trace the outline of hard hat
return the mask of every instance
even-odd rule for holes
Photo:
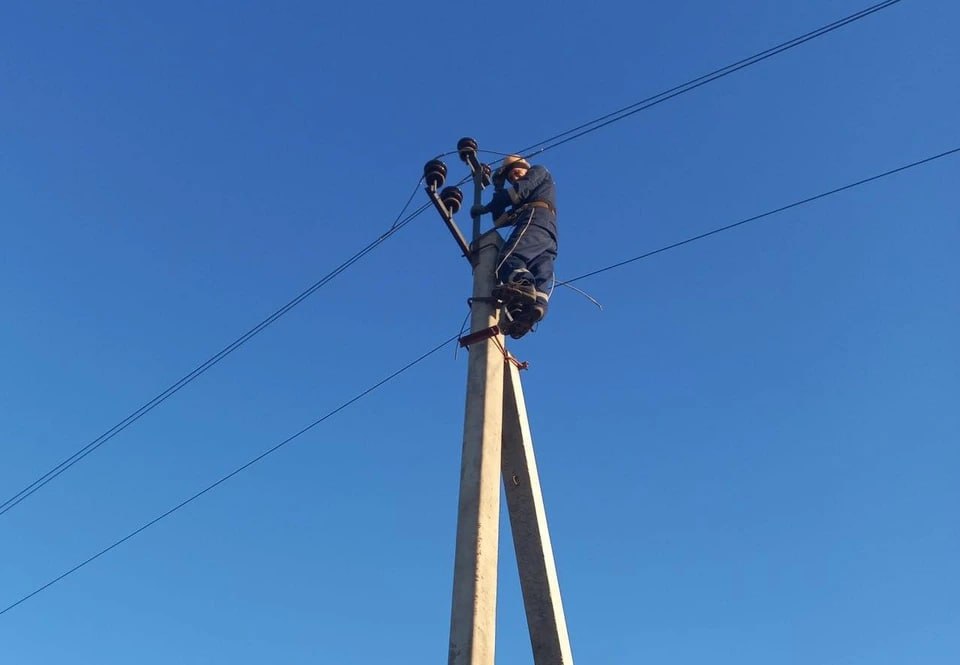
[[[525,159],[518,155],[509,155],[503,159],[503,163],[497,170],[497,176],[502,179],[505,179],[512,170],[517,168],[530,169],[530,164]]]
[[[529,169],[530,165],[524,158],[518,155],[509,155],[504,158],[503,164],[500,170],[504,173],[507,173],[514,168],[520,168]]]

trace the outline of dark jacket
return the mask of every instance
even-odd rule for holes
[[[527,204],[537,201],[546,203],[550,208],[530,207],[533,217],[531,223],[544,228],[557,238],[556,215],[556,189],[552,176],[544,166],[536,165],[530,167],[525,175],[510,187],[496,190],[487,208],[496,222],[510,206],[513,211],[517,211]],[[530,218],[525,209],[519,214],[509,224],[526,223]]]

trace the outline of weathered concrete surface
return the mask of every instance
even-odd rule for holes
[[[563,609],[557,573],[548,528],[533,446],[518,369],[510,363],[504,375],[504,397],[502,435],[502,472],[535,665],[574,665]]]
[[[466,409],[462,456],[448,665],[493,665],[495,649],[495,625],[497,577],[499,504],[499,476],[501,457],[504,357],[494,338],[472,345],[469,350]],[[489,297],[495,284],[494,267],[502,241],[495,231],[480,237],[475,245],[479,248],[474,270],[473,297]],[[496,325],[499,311],[489,303],[475,302],[472,308],[471,333]]]

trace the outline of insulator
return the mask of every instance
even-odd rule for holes
[[[440,199],[451,215],[455,214],[460,210],[463,199],[463,193],[459,188],[452,186],[443,189],[440,193]]]
[[[482,183],[483,187],[489,186],[492,182],[492,171],[491,167],[487,164],[482,164]]]
[[[473,138],[465,137],[458,140],[457,147],[458,154],[461,160],[467,163],[471,153],[476,153],[478,149],[478,143]]]
[[[424,167],[424,179],[428,187],[437,190],[443,185],[447,172],[447,168],[445,164],[438,159],[434,159],[427,162]]]

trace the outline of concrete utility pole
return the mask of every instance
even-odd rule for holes
[[[531,643],[536,665],[572,665],[573,661],[561,598],[559,585],[530,431],[518,368],[510,363],[504,376],[504,419],[502,431],[502,472]]]
[[[493,665],[494,659],[498,548],[504,357],[493,337],[471,346],[469,351],[466,408],[462,454],[449,655],[449,665]],[[494,285],[494,266],[501,243],[499,235],[492,231],[474,242],[475,264],[471,332],[479,332],[497,325],[498,312],[488,300]]]
[[[428,195],[473,268],[473,296],[471,300],[471,333],[459,341],[469,349],[466,407],[462,453],[448,665],[494,665],[499,521],[500,476],[503,477],[535,665],[573,665],[571,652],[518,368],[508,353],[498,324],[501,307],[490,295],[496,284],[495,267],[502,241],[496,230],[480,235],[480,216],[473,216],[472,244],[468,247],[453,218],[462,203],[462,193],[454,186],[437,193],[446,175],[446,166],[437,159],[428,162],[424,170]],[[458,152],[473,174],[475,204],[481,204],[481,194],[491,175],[489,167],[478,162],[476,141],[464,138],[458,144]]]

